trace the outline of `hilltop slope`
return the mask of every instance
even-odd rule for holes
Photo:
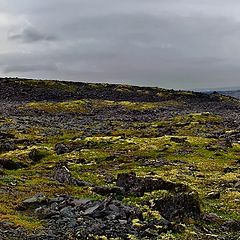
[[[240,90],[235,90],[233,91],[220,91],[221,94],[234,97],[236,98],[240,98]]]
[[[226,240],[239,238],[240,224],[239,210],[240,188],[240,100],[215,93],[211,94],[124,85],[96,84],[68,82],[1,78],[0,83],[0,180],[1,187],[0,212],[0,239],[148,239],[219,239]]]

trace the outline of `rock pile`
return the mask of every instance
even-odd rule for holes
[[[163,180],[164,179],[159,178],[155,179],[148,177],[138,177],[137,178],[136,173],[131,172],[133,173],[128,173],[118,174],[117,179],[116,185],[119,187],[123,188],[125,196],[126,195],[143,196],[145,192],[151,192],[157,190],[166,190],[176,192],[180,192],[187,191],[189,190],[188,186],[185,185],[180,183],[175,183]]]
[[[70,171],[65,164],[60,164],[57,166],[56,167],[54,175],[54,179],[61,183],[64,183],[72,185],[81,186],[94,186],[93,184],[77,179],[73,177],[72,176]]]
[[[119,237],[126,239],[127,235],[130,234],[138,235],[142,232],[131,224],[134,218],[142,222],[143,218],[142,213],[140,209],[136,207],[127,206],[122,203],[111,198],[108,198],[103,201],[94,201],[86,199],[75,199],[68,196],[59,196],[55,198],[48,199],[40,194],[24,201],[18,208],[17,210],[32,211],[35,216],[46,221],[48,226],[44,233],[45,239],[50,239],[50,237],[54,239],[70,239],[70,236],[74,236],[74,239],[91,239],[91,236],[96,235],[96,236]]]

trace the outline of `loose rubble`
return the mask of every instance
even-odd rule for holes
[[[240,237],[239,198],[240,180],[239,157],[240,141],[240,109],[239,100],[216,93],[205,94],[188,91],[177,91],[163,89],[120,85],[94,84],[2,78],[0,84],[0,240],[33,240],[136,239],[170,239],[174,240],[187,239],[204,239],[235,240]]]

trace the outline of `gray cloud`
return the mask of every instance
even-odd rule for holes
[[[24,0],[19,3],[15,0],[11,1],[3,0],[0,5],[5,17],[0,22],[0,30],[4,33],[0,37],[0,72],[9,75],[13,73],[21,77],[54,78],[96,82],[115,82],[178,88],[215,87],[239,85],[240,63],[240,18],[238,13],[240,9],[239,1],[231,0],[227,2],[222,0],[203,1],[189,0],[125,0],[121,1],[111,0],[93,0],[89,1],[81,0],[44,0],[40,1]],[[18,21],[13,20],[18,17]]]
[[[31,43],[41,41],[52,41],[56,39],[55,37],[49,35],[45,35],[41,33],[35,29],[31,27],[26,27],[28,28],[24,28],[20,33],[12,34],[10,34],[8,38],[10,40],[19,40],[25,43]]]
[[[56,65],[34,65],[36,64],[30,65],[31,64],[27,65],[16,65],[6,66],[4,69],[4,73],[22,73],[29,72],[46,71],[56,71],[57,69]]]

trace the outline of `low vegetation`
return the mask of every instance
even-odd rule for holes
[[[38,218],[32,211],[19,211],[17,207],[26,199],[40,193],[48,198],[64,195],[68,195],[77,199],[89,199],[103,202],[105,196],[95,192],[91,186],[79,186],[57,181],[54,176],[56,166],[63,165],[67,167],[73,178],[98,186],[114,188],[119,174],[134,172],[138,177],[160,179],[186,185],[199,196],[202,215],[200,220],[191,219],[179,225],[180,231],[169,230],[160,234],[154,238],[150,237],[145,239],[238,239],[240,232],[230,229],[226,230],[221,226],[227,221],[240,221],[239,207],[240,195],[240,174],[239,165],[240,161],[239,122],[239,101],[235,99],[230,100],[233,107],[231,114],[223,107],[230,102],[223,98],[221,111],[211,106],[201,106],[201,95],[199,99],[199,104],[186,101],[185,97],[192,96],[191,92],[183,92],[181,101],[170,98],[163,101],[135,101],[112,99],[94,99],[68,100],[55,102],[49,101],[27,101],[16,105],[10,103],[7,116],[5,110],[0,111],[0,166],[0,184],[1,188],[0,209],[0,222],[8,222],[21,229],[28,234],[33,234],[46,228],[46,222]],[[124,204],[137,207],[141,210],[145,222],[158,221],[164,218],[157,210],[151,207],[151,203],[169,194],[167,190],[156,190],[145,192],[143,196],[125,195],[121,200]],[[41,86],[53,89],[58,88],[72,92],[76,91],[76,87],[65,83],[48,82],[42,81]],[[135,218],[132,222],[133,227],[140,228],[145,223],[141,220]],[[116,91],[131,93],[132,89],[128,86],[119,86]],[[85,239],[118,239],[111,238],[106,235],[100,235]],[[32,88],[39,86],[39,81],[31,81]],[[140,239],[135,235],[129,234],[127,239]],[[215,220],[205,220],[212,214],[216,215]],[[92,84],[88,87],[99,89],[100,85]],[[166,92],[159,90],[158,95],[165,96]],[[21,80],[20,85],[29,84],[26,80]],[[138,94],[149,95],[146,91]]]

